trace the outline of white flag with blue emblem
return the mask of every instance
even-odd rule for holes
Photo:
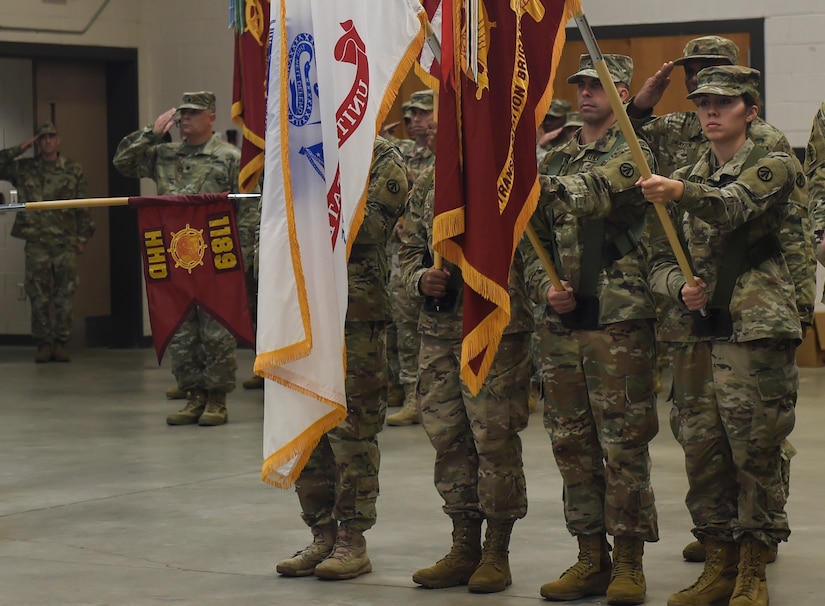
[[[423,42],[418,0],[283,0],[271,9],[271,42],[265,165],[259,252],[259,284],[256,373],[266,377],[262,480],[285,489],[294,483],[321,437],[346,417],[344,326],[347,304],[347,248],[354,239],[362,218],[375,136]]]

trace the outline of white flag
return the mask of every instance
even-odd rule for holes
[[[280,6],[272,8],[265,174],[259,250],[260,259],[256,372],[266,377],[262,480],[284,488],[293,485],[321,436],[346,417],[344,326],[347,304],[347,253],[362,220],[374,139],[423,43],[419,3],[414,0],[280,0]]]

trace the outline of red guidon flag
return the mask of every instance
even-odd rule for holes
[[[265,147],[267,67],[269,44],[270,0],[240,0],[243,5],[243,14],[235,14],[233,20],[235,32],[233,92],[231,113],[232,121],[242,128],[241,163],[239,179],[239,188],[241,192],[250,192],[255,188],[264,169],[264,151]]]
[[[538,202],[540,190],[535,159],[535,132],[551,102],[553,77],[561,55],[567,21],[581,10],[580,0],[483,0],[454,0],[450,14],[444,6],[442,40],[444,52],[442,56],[435,183],[434,249],[461,268],[465,280],[461,377],[473,393],[480,391],[510,317],[509,272],[516,246]]]
[[[193,307],[198,304],[220,322],[242,343],[253,347],[254,335],[247,301],[244,271],[233,206],[226,193],[172,196],[136,197],[129,198],[129,205],[137,210],[139,234],[144,267],[149,313],[154,343],[159,361],[174,334]]]

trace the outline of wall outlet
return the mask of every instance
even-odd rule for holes
[[[17,300],[20,301],[25,301],[27,297],[26,296],[25,290],[24,283],[17,283]]]

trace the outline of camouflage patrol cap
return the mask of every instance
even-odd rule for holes
[[[553,99],[550,106],[547,111],[546,116],[549,117],[566,117],[571,108],[571,102],[563,99]]]
[[[434,107],[434,92],[430,89],[417,91],[410,96],[409,105],[410,109],[414,108],[425,111],[433,111]]]
[[[633,73],[633,62],[632,58],[626,55],[616,54],[604,54],[603,57],[609,72],[614,82],[621,82],[630,87]],[[600,79],[589,54],[581,54],[579,64],[579,71],[572,75],[567,80],[568,83],[578,83],[584,76]]]
[[[402,103],[401,107],[402,111],[402,115],[405,120],[411,118],[412,114],[409,101]]]
[[[739,50],[734,42],[726,38],[719,36],[712,35],[695,38],[687,42],[683,52],[683,56],[673,61],[675,65],[683,65],[687,60],[698,59],[724,60],[728,62],[732,65],[736,65],[738,61]]]
[[[738,96],[749,93],[755,101],[759,99],[760,72],[753,68],[735,65],[708,67],[698,72],[697,79],[698,88],[686,96],[689,100],[698,96],[710,94],[725,96]]]
[[[581,118],[580,112],[572,112],[567,115],[567,120],[563,126],[564,128],[571,127],[582,127],[584,123]]]
[[[53,122],[47,121],[38,127],[35,131],[35,136],[49,135],[49,134],[57,136],[58,132]]]
[[[182,104],[178,106],[178,110],[186,109],[201,110],[208,110],[215,111],[216,107],[216,96],[210,91],[201,91],[199,92],[187,92],[182,94]]]

